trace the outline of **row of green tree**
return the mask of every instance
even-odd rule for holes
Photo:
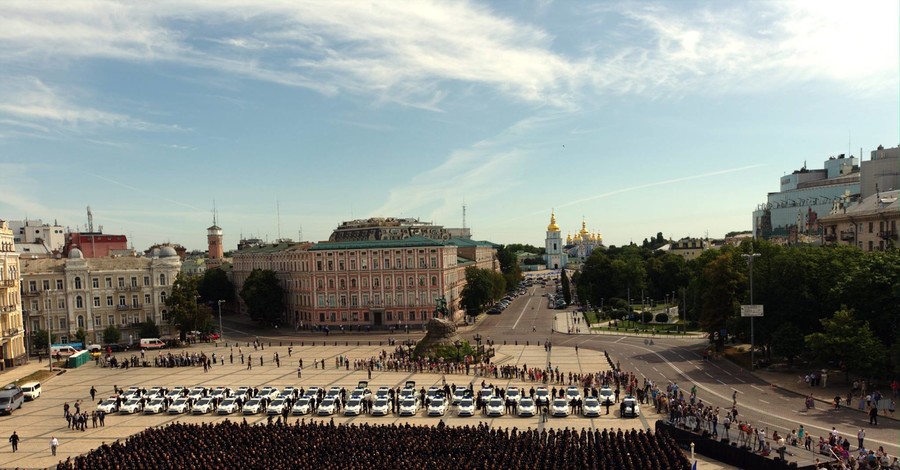
[[[594,252],[574,279],[578,298],[595,306],[628,303],[622,299],[640,299],[641,292],[657,303],[673,297],[682,308],[682,317],[698,322],[708,332],[723,330],[749,340],[750,320],[739,316],[740,305],[750,303],[750,271],[747,254],[758,253],[753,262],[753,303],[764,305],[765,316],[755,321],[756,344],[771,346],[775,353],[791,357],[808,350],[820,355],[824,344],[833,345],[848,337],[855,338],[857,351],[871,342],[861,342],[860,338],[867,335],[874,339],[873,348],[865,350],[865,356],[872,359],[854,365],[864,372],[887,366],[896,369],[900,361],[900,295],[900,250],[867,252],[851,247],[782,246],[763,241],[748,241],[740,245],[705,251],[698,259],[687,261],[677,255],[632,245]],[[854,333],[834,328],[820,319],[855,327]],[[832,350],[830,359],[850,364],[839,350]],[[817,333],[829,336],[826,341]]]

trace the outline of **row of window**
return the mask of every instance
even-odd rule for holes
[[[431,256],[431,258],[407,256],[405,266],[402,262],[404,259],[399,257],[394,259],[394,268],[392,268],[391,258],[383,258],[383,269],[419,269],[438,268],[437,256]],[[347,270],[348,265],[351,271],[369,269],[367,258],[360,258],[357,269],[357,259],[351,259],[347,261],[340,259],[336,261],[332,260],[323,261],[318,259],[316,262],[316,271],[335,271],[335,265],[338,271],[342,271]],[[379,259],[373,259],[371,270],[379,270]]]
[[[135,288],[139,287],[138,281],[137,277],[132,276],[130,279],[130,284],[126,284],[126,279],[123,277],[118,277],[116,286],[120,288],[132,287]],[[82,289],[82,280],[80,276],[73,279],[74,289],[78,290]],[[30,292],[37,292],[37,280],[30,280],[28,286]],[[168,278],[163,272],[159,276],[159,285],[163,286],[167,285]],[[55,290],[63,290],[64,285],[62,279],[55,279]],[[42,289],[46,291],[51,289],[51,280],[42,280]],[[105,277],[104,288],[113,288],[112,277]],[[95,278],[92,278],[92,288],[96,289],[100,289],[100,278]],[[143,286],[151,286],[150,276],[143,276]]]
[[[363,277],[358,281],[356,277],[349,280],[350,288],[356,288],[360,286],[363,288],[369,288],[369,277]],[[426,287],[427,280],[426,276],[418,276],[418,287]],[[372,280],[372,286],[375,288],[381,288],[381,277],[374,277]],[[337,284],[341,290],[347,289],[347,280],[342,278],[338,280]],[[416,281],[413,276],[407,277],[407,287],[416,287]],[[438,287],[438,276],[430,276],[430,287]],[[396,288],[403,288],[403,277],[397,275],[396,280]],[[325,282],[322,278],[318,278],[316,284],[318,289],[324,289]],[[328,289],[335,289],[335,279],[327,279]],[[386,288],[391,288],[391,277],[384,277],[384,284]]]
[[[107,296],[105,304],[109,307],[117,306],[122,307],[127,307],[126,298],[124,295],[118,296],[118,303],[114,305],[114,300],[113,296]],[[85,309],[83,297],[79,295],[75,297],[75,308],[80,309]],[[57,308],[61,310],[66,310],[66,300],[64,296],[57,299]],[[139,302],[139,297],[136,295],[131,295],[131,306],[137,308],[142,306]],[[143,305],[149,305],[153,302],[150,294],[144,294],[143,301]],[[93,307],[101,307],[101,297],[95,296],[93,299]],[[165,304],[167,297],[166,292],[160,292],[159,299],[161,305]],[[31,301],[31,308],[34,312],[38,310],[38,305],[37,301]],[[45,308],[50,311],[52,303],[50,299],[45,299]]]
[[[412,310],[407,312],[403,311],[386,311],[377,315],[383,315],[380,320],[387,324],[392,324],[395,322],[410,322],[427,321],[431,312],[427,310],[416,311]],[[339,314],[336,312],[319,312],[317,320],[321,323],[329,322],[331,323],[352,321],[353,322],[371,322],[371,312],[367,311],[361,312],[342,312]],[[313,321],[313,313],[309,312],[305,312],[300,315],[302,321],[308,322]]]
[[[119,324],[125,326],[135,323],[142,322],[140,315],[136,315],[130,316],[124,315],[119,318],[120,322]],[[64,330],[68,328],[67,317],[58,317],[54,323],[58,323],[58,329]],[[76,320],[75,327],[84,329],[86,326],[86,321],[84,315],[77,315]],[[108,315],[107,318],[106,326],[114,326],[117,324],[115,315]],[[94,327],[100,327],[104,326],[102,316],[94,316]],[[41,330],[41,320],[35,319],[33,322],[33,331]],[[155,321],[154,315],[147,315],[146,320]],[[163,320],[167,322],[167,313],[164,311]]]
[[[439,297],[438,292],[421,292],[417,298],[415,292],[410,292],[405,295],[401,293],[394,294],[390,293],[384,293],[384,304],[382,305],[382,297],[380,293],[374,293],[370,301],[369,294],[362,294],[361,298],[358,294],[352,294],[348,295],[342,294],[338,296],[334,294],[318,294],[316,307],[335,307],[339,306],[343,308],[374,305],[374,306],[413,306],[434,305],[435,300]],[[363,302],[360,304],[360,298]],[[403,302],[406,299],[408,303]]]

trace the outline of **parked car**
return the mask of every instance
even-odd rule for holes
[[[534,400],[527,397],[523,397],[518,403],[516,412],[518,416],[523,417],[532,417],[536,415],[536,408]]]
[[[628,395],[623,398],[620,411],[621,417],[625,417],[630,418],[636,417],[640,415],[640,406],[636,397]]]
[[[167,401],[163,398],[155,398],[145,405],[143,410],[144,414],[157,414],[161,413],[166,410],[165,402]]]
[[[418,399],[414,398],[406,398],[400,403],[399,414],[401,416],[413,416],[417,414],[419,410],[419,406]]]
[[[40,396],[42,392],[41,383],[39,382],[30,382],[24,384],[20,387],[23,393],[25,400],[29,401],[34,400]]]
[[[497,417],[501,416],[505,414],[505,404],[504,400],[498,397],[494,397],[487,404],[486,408],[487,416],[492,417]]]
[[[614,394],[610,387],[606,386],[600,388],[599,395],[599,400],[602,405],[613,404],[615,400]]]
[[[253,398],[243,405],[242,414],[247,415],[253,415],[261,413],[262,402],[261,398],[257,397]]]
[[[118,397],[109,397],[101,402],[97,407],[97,411],[102,411],[108,414],[118,411]]]
[[[325,416],[334,415],[336,406],[334,398],[325,398],[319,405],[317,409],[317,415],[321,416]]]
[[[582,414],[586,417],[599,417],[601,413],[601,406],[599,400],[595,397],[588,397],[583,401],[582,408]]]
[[[510,400],[517,404],[520,400],[522,398],[520,388],[513,386],[511,386],[506,389],[505,397]]]
[[[267,415],[281,415],[287,405],[286,399],[282,398],[277,398],[269,404],[266,410]]]
[[[306,396],[302,397],[295,402],[291,409],[291,414],[297,416],[309,414],[312,410],[311,409],[311,402],[310,397]]]
[[[461,400],[458,406],[457,411],[457,415],[461,417],[469,417],[475,415],[475,403],[473,397],[468,397]]]
[[[344,409],[343,415],[348,416],[356,416],[361,414],[362,410],[362,402],[359,398],[355,398],[348,401]]]
[[[119,413],[124,414],[133,414],[138,413],[142,411],[142,401],[138,398],[132,398],[120,406]]]
[[[171,404],[167,410],[169,414],[181,414],[189,412],[191,408],[189,403],[189,399],[183,397],[176,400]]]
[[[222,415],[226,415],[234,413],[238,410],[238,404],[237,399],[232,397],[233,398],[227,398],[221,402],[221,403],[217,408],[217,414]]]
[[[390,401],[386,398],[377,398],[374,403],[371,409],[371,414],[374,416],[385,416],[389,414],[391,410],[391,406]]]
[[[564,399],[555,399],[552,403],[551,408],[551,412],[552,416],[557,417],[565,417],[569,416],[570,412],[570,408],[568,402]]]
[[[210,413],[213,409],[214,403],[212,398],[203,398],[194,405],[191,410],[192,414],[206,414]]]
[[[441,398],[437,398],[430,401],[427,412],[428,416],[444,416],[446,412],[447,406],[447,402]]]

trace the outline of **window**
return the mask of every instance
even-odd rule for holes
[[[136,308],[140,306],[137,295],[132,295],[132,306]]]
[[[334,281],[333,279],[329,279],[328,281],[328,285],[329,289],[334,289]]]
[[[346,280],[344,279],[339,279],[340,289],[346,289]]]
[[[111,307],[114,305],[113,302],[113,297],[111,296],[107,296],[106,298],[106,302],[107,306]]]
[[[384,261],[384,268],[386,269],[390,269],[390,259],[386,258]]]
[[[873,222],[869,222],[868,227],[868,233],[873,233]],[[871,245],[871,242],[870,243]],[[871,249],[870,250],[871,252]]]
[[[393,316],[392,312],[387,312],[386,317],[386,321],[388,322],[392,322],[393,320]]]
[[[319,321],[321,322],[325,322],[325,314],[324,312],[320,312],[319,317]]]
[[[37,281],[32,280],[30,281],[29,282],[29,292],[37,292]]]
[[[356,288],[357,286],[357,281],[354,277],[354,279],[351,279],[351,288]]]
[[[59,322],[58,320],[60,330],[61,329],[66,329],[66,318],[59,318]]]
[[[336,305],[336,299],[334,294],[329,294],[328,297],[328,306],[333,307]]]
[[[105,278],[105,287],[107,288],[111,288],[112,286],[112,280],[110,277],[106,277],[108,278]]]
[[[419,285],[420,287],[424,287],[426,285],[426,281],[424,276],[420,276],[419,279]]]
[[[159,285],[163,286],[166,285],[166,275],[163,273],[162,272],[159,276]]]
[[[85,323],[84,318],[81,314],[77,318],[77,327],[79,328],[83,328],[85,327]]]
[[[341,295],[340,298],[340,306],[342,307],[346,307],[347,305],[347,299],[345,295]]]
[[[76,308],[80,309],[84,308],[83,299],[81,296],[77,296],[76,299]]]
[[[150,286],[150,276],[144,276],[144,286]]]
[[[316,270],[318,271],[322,271],[322,262],[320,261],[316,261]],[[324,322],[324,319],[323,320]]]
[[[137,287],[138,285],[137,277],[131,277],[131,286],[133,287]]]
[[[339,263],[339,270],[343,271],[345,268],[345,264],[343,260],[340,260]]]
[[[124,288],[125,286],[125,280],[123,277],[119,277],[117,280],[117,284],[119,288]]]
[[[432,287],[436,287],[437,285],[437,278],[436,276],[432,276],[431,279],[431,285]]]
[[[322,294],[318,294],[317,299],[317,306],[320,307],[324,307],[325,305],[324,295]]]
[[[329,272],[334,270],[334,265],[332,260],[329,260],[327,263]]]
[[[416,317],[415,311],[410,311],[409,314],[409,321],[415,321]]]
[[[62,290],[63,288],[63,280],[61,279],[57,279],[56,282],[56,289],[58,290]]]
[[[342,322],[346,322],[348,317],[346,312],[342,312],[341,314],[341,318]]]
[[[407,269],[411,269],[414,268],[413,259],[412,257],[407,257],[406,267]]]
[[[64,297],[62,297],[57,299],[57,308],[60,309],[65,309],[66,307],[66,301]]]
[[[167,310],[163,310],[162,313],[162,321],[164,322],[168,322],[169,320],[169,314]]]
[[[362,270],[366,270],[367,268],[367,262],[366,258],[362,258],[360,261],[360,266]]]
[[[359,317],[358,312],[352,312],[352,320],[354,321],[358,321],[359,319]]]
[[[95,316],[94,319],[94,326],[98,327],[101,326],[101,317],[99,316]]]
[[[126,304],[126,299],[124,295],[120,295],[118,298],[118,305],[121,306],[125,306]]]
[[[398,321],[401,322],[404,320],[404,313],[402,312],[398,312]]]
[[[150,294],[145,294],[144,297],[144,304],[149,305],[151,302],[151,298]]]
[[[380,278],[376,277],[374,278],[373,279],[373,287],[378,288],[380,287]]]
[[[46,291],[49,290],[50,290],[50,280],[43,280],[42,283],[42,289]]]
[[[433,256],[430,259],[431,266],[432,268],[436,268],[437,266],[437,258]]]
[[[93,299],[93,306],[96,307],[100,307],[101,303],[100,297],[99,296],[95,296]]]
[[[407,287],[409,287],[410,288],[415,286],[415,282],[414,278],[410,276],[407,281]]]
[[[317,287],[318,289],[322,289],[323,287],[323,280],[321,279],[317,279]]]
[[[358,305],[358,297],[356,294],[352,294],[351,297],[351,307],[357,307]]]
[[[332,323],[336,321],[336,314],[333,312],[331,312],[330,316],[330,320]]]
[[[107,324],[111,326],[112,325],[114,325],[114,315],[108,315],[108,322]]]
[[[160,302],[161,304],[165,304],[166,302],[167,296],[166,292],[161,292],[160,295]]]
[[[92,278],[92,287],[95,289],[99,289],[99,278]]]
[[[370,320],[369,316],[369,312],[368,311],[364,311],[366,312],[363,312],[363,316],[364,322],[369,322]]]

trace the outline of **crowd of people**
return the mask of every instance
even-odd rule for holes
[[[395,468],[399,465],[410,468],[466,468],[571,469],[590,468],[623,470],[638,469],[690,469],[690,462],[669,436],[648,431],[598,430],[526,430],[495,428],[485,425],[457,427],[445,426],[442,422],[435,426],[385,425],[336,425],[332,422],[302,422],[261,425],[225,421],[217,424],[196,424],[174,423],[160,428],[150,428],[125,440],[103,445],[87,454],[67,459],[58,464],[57,469],[153,468],[257,468],[278,469],[301,468],[334,469],[364,469]]]

